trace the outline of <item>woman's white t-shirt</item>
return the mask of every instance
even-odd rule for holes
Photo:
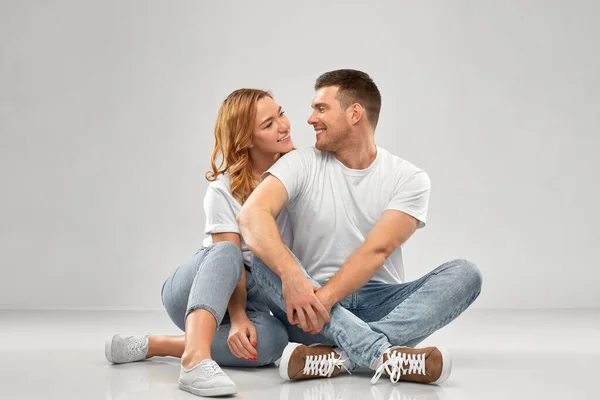
[[[212,239],[211,234],[222,233],[235,233],[240,234],[242,252],[243,252],[244,263],[249,266],[251,261],[251,253],[247,247],[242,237],[237,223],[236,218],[241,209],[241,205],[232,195],[230,189],[230,180],[228,174],[221,175],[214,181],[209,184],[204,200],[205,220],[206,220],[204,233],[208,235],[203,242],[203,246],[206,247],[212,243]],[[291,223],[286,209],[284,208],[276,218],[276,222],[283,241],[285,245],[291,248],[293,237]]]

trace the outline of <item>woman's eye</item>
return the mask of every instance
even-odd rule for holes
[[[267,129],[271,127],[273,123],[271,122],[269,122],[265,127],[265,129]]]
[[[286,112],[282,110],[279,115],[280,117],[284,115],[285,113]]]

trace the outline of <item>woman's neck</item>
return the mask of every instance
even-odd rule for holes
[[[277,153],[275,154],[258,154],[251,149],[250,154],[250,162],[252,166],[252,173],[254,178],[258,181],[260,181],[260,178],[264,172],[268,170],[278,159],[281,155]]]

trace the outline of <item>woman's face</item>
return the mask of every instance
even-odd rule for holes
[[[257,110],[252,142],[252,147],[262,153],[269,154],[285,153],[292,150],[293,144],[290,133],[290,121],[285,115],[283,109],[271,98],[266,96],[257,101]]]

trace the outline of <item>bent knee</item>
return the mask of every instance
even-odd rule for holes
[[[472,262],[468,260],[464,259],[458,259],[453,261],[453,263],[459,272],[460,276],[460,281],[467,287],[472,291],[479,293],[482,287],[482,274],[478,266]]]
[[[239,247],[234,243],[229,241],[223,241],[219,242],[213,243],[212,247],[213,247],[212,251],[225,252],[230,253],[228,252],[234,253],[238,256],[239,254],[241,259],[241,251]]]
[[[236,283],[240,281],[244,262],[242,252],[241,250],[235,243],[227,241],[213,243],[212,249],[210,250],[217,262],[212,265],[215,269],[219,271],[219,275],[222,276],[225,274],[229,275],[234,278]]]

